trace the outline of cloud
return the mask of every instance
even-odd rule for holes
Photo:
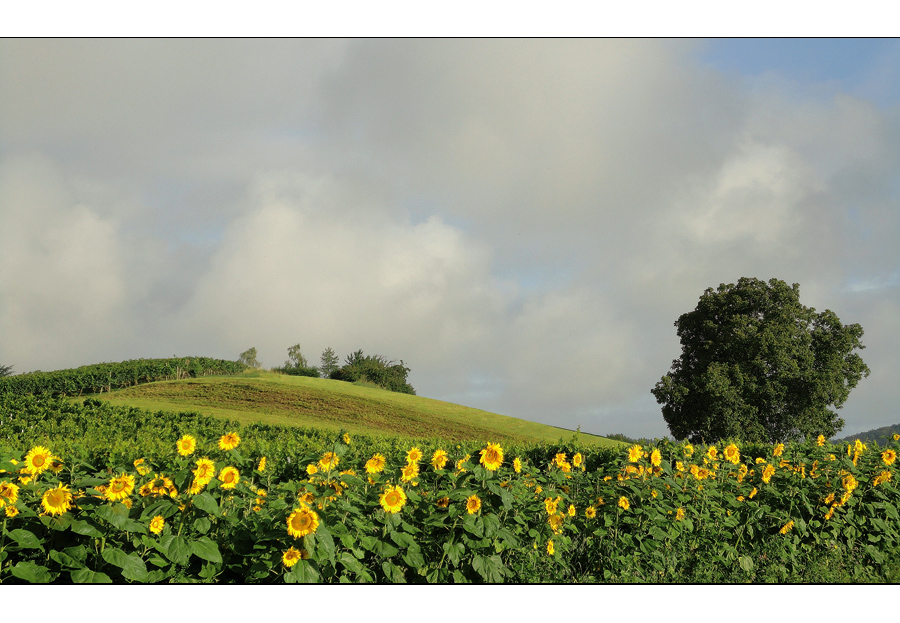
[[[662,435],[666,427],[648,392],[681,351],[672,323],[695,305],[703,290],[747,276],[801,283],[801,302],[864,325],[873,374],[856,389],[844,410],[849,432],[895,422],[886,381],[900,366],[892,351],[900,323],[893,277],[900,266],[897,178],[900,135],[896,111],[848,94],[790,82],[723,74],[700,63],[696,42],[651,40],[402,40],[7,41],[0,43],[0,160],[1,165],[0,360],[45,369],[106,359],[193,353],[230,358],[255,345],[264,365],[279,365],[297,341],[313,364],[327,345],[342,355],[359,348],[406,362],[420,394],[592,432]]]
[[[122,254],[117,223],[100,216],[91,206],[80,202],[60,172],[48,161],[38,156],[7,159],[0,161],[0,246],[3,250],[3,260],[0,264],[0,332],[3,336],[3,355],[11,361],[39,362],[47,369],[77,357],[93,358],[104,356],[107,343],[124,338],[128,320],[124,310],[127,304],[126,275],[119,260]],[[17,365],[16,372],[27,372]]]

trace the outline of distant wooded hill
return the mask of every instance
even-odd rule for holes
[[[894,434],[900,434],[900,424],[894,424],[841,438],[832,440],[833,441],[853,442],[858,439],[864,443],[878,442],[881,446],[885,445],[886,441],[891,441]]]

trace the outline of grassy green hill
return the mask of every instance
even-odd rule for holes
[[[276,425],[313,427],[362,434],[444,439],[458,441],[554,442],[572,437],[572,431],[432,399],[389,391],[374,387],[327,379],[285,375],[262,371],[251,371],[238,376],[215,376],[149,383],[97,395],[92,397],[117,405],[131,406],[154,411],[194,411],[206,415],[236,420],[243,424],[260,423]],[[579,441],[603,446],[621,443],[603,437],[580,433]]]

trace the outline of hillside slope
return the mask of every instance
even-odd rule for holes
[[[95,398],[117,405],[131,406],[149,410],[188,411],[236,420],[243,424],[258,423],[287,426],[304,426],[374,435],[440,438],[455,441],[471,440],[484,441],[551,442],[571,438],[573,431],[431,399],[333,380],[285,375],[261,371],[253,371],[238,376],[208,377],[150,383],[96,395]],[[579,440],[598,445],[615,445],[619,442],[581,432]]]

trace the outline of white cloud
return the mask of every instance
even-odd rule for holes
[[[106,356],[108,344],[125,337],[127,293],[118,228],[115,222],[102,218],[90,206],[79,202],[64,178],[52,164],[39,157],[3,159],[0,163],[0,244],[4,254],[0,267],[0,332],[3,336],[3,357],[12,361],[39,362],[46,370],[77,357],[93,358]],[[18,365],[16,371],[27,372]]]
[[[800,85],[769,82],[743,83],[696,64],[694,42],[661,40],[43,41],[0,42],[0,124],[2,171],[0,286],[1,360],[43,369],[113,358],[199,354],[229,358],[254,345],[266,366],[283,363],[287,347],[299,341],[312,362],[327,345],[343,354],[359,348],[408,362],[419,393],[594,432],[665,434],[665,425],[646,397],[680,351],[672,322],[694,307],[703,290],[747,276],[801,283],[801,301],[866,327],[866,352],[889,377],[900,365],[885,349],[898,333],[890,280],[900,263],[897,177],[900,151],[896,113],[842,93],[828,100]],[[874,372],[850,397],[856,430],[892,423],[895,414],[879,399],[890,394]]]

